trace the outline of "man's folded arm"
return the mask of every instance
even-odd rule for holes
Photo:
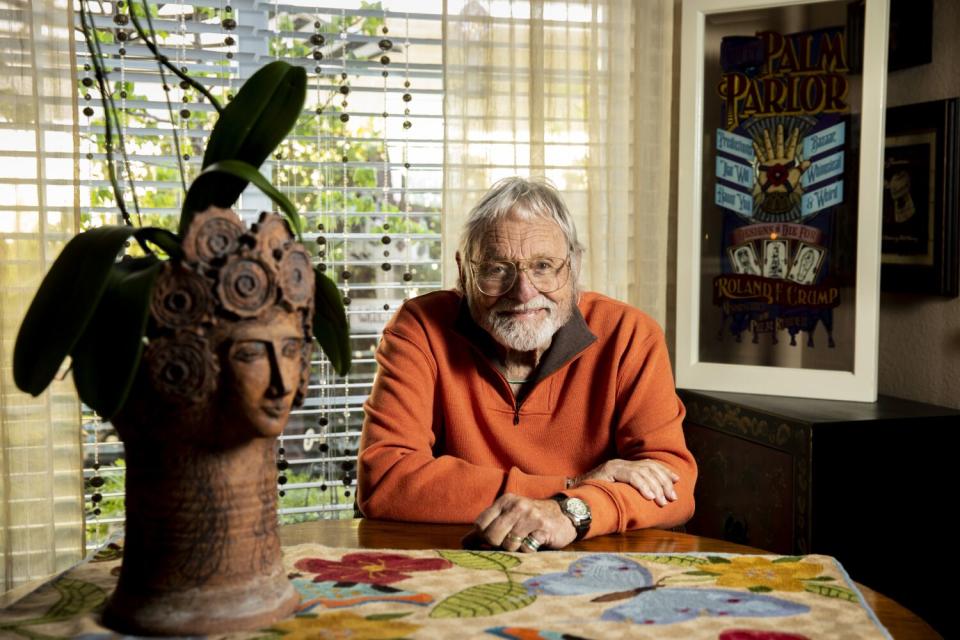
[[[563,490],[565,477],[526,474],[515,468],[506,471],[499,468],[479,466],[449,455],[434,456],[437,433],[444,427],[434,424],[436,373],[435,362],[415,342],[396,332],[387,330],[377,352],[378,374],[369,399],[365,404],[365,421],[359,457],[359,507],[366,517],[406,521],[470,523],[500,495],[507,492],[534,498],[546,498]]]
[[[637,489],[627,483],[588,479],[582,485],[563,493],[583,499],[591,506],[593,521],[589,537],[641,528],[667,528],[683,524],[692,516],[694,508],[693,491],[697,476],[697,464],[685,444],[682,425],[686,410],[676,394],[666,345],[661,332],[657,331],[642,344],[629,350],[629,356],[623,361],[618,383],[618,402],[620,417],[615,432],[618,457],[627,460],[653,460],[661,463],[680,477],[673,486],[678,498],[662,507],[643,497]]]

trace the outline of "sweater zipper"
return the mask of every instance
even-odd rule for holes
[[[519,425],[520,419],[520,409],[522,404],[513,393],[508,382],[501,372],[494,367],[491,367],[504,382],[513,397],[514,412],[513,421],[514,426]],[[555,375],[561,370],[579,358],[583,352],[581,351],[576,354],[559,369],[553,371],[546,376],[537,381],[534,386],[527,395],[531,395],[536,388],[544,382],[548,380]]]
[[[518,402],[517,398],[505,377],[498,369],[488,362],[487,364],[504,383],[513,400],[514,415],[513,416],[513,426],[519,425],[520,419],[520,411],[522,403]],[[561,370],[580,358],[586,348],[584,348],[564,363],[563,366],[553,371],[545,377],[538,380],[534,386],[527,395],[529,396],[538,386],[555,375]],[[470,345],[475,349],[475,345]]]
[[[514,411],[513,420],[513,426],[518,426],[520,419],[520,410],[521,404],[518,400],[505,376],[497,369],[491,365],[491,368],[496,374],[502,380],[511,396]],[[537,386],[542,381],[543,380],[537,382]]]

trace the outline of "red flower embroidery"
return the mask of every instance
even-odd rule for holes
[[[329,581],[386,585],[412,577],[405,572],[443,570],[453,566],[451,562],[440,558],[413,558],[402,555],[371,552],[369,553],[352,553],[343,556],[340,561],[333,561],[317,558],[305,558],[296,562],[294,567],[305,572],[317,574],[313,581],[318,582]]]
[[[763,630],[731,629],[722,632],[719,636],[719,640],[810,640],[805,636],[800,634]]]

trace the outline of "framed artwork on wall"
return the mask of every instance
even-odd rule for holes
[[[677,385],[683,388],[859,401],[876,400],[881,226],[879,215],[884,178],[883,159],[888,6],[886,0],[864,0],[862,74],[850,73],[848,0],[684,0],[682,22],[680,148],[678,174],[685,180],[678,199]]]
[[[895,107],[887,110],[884,169],[881,288],[885,291],[899,291],[956,297],[958,293],[958,256],[960,205],[960,97],[944,100]]]
[[[891,0],[889,12],[888,71],[892,72],[929,63],[933,61],[933,0]],[[848,14],[847,18],[850,72],[857,73],[861,72],[863,61],[863,33],[865,0],[852,0],[848,5]]]

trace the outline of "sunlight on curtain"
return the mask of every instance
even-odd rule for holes
[[[78,225],[75,181],[75,142],[72,67],[71,7],[68,0],[0,0],[0,225],[0,485],[0,585],[5,589],[64,569],[80,559],[83,547],[81,450],[79,405],[69,378],[56,382],[37,399],[18,391],[13,383],[12,356],[19,324],[46,270]]]
[[[448,287],[456,281],[454,256],[462,224],[471,206],[495,180],[509,175],[546,176],[562,191],[586,249],[581,282],[584,288],[599,291],[642,307],[663,325],[666,313],[673,7],[672,0],[652,0],[636,3],[625,0],[446,0],[444,21],[445,61],[444,265]]]

